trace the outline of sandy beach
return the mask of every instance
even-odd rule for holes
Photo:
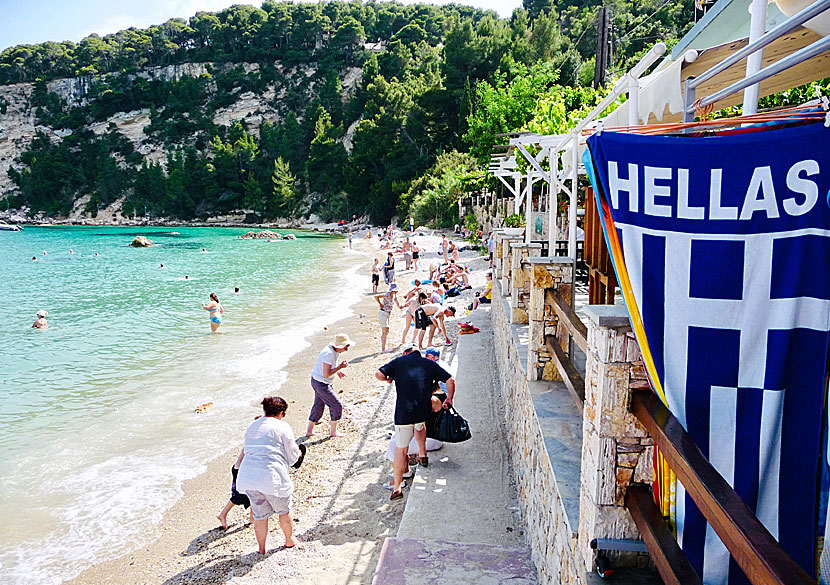
[[[247,511],[237,506],[228,515],[229,530],[222,530],[216,517],[230,495],[230,468],[238,455],[239,448],[222,454],[208,464],[208,471],[182,485],[183,494],[154,530],[157,540],[131,553],[93,566],[68,583],[75,585],[148,583],[164,585],[213,583],[258,584],[289,577],[291,584],[370,584],[385,536],[395,536],[406,501],[389,502],[389,492],[381,485],[388,480],[392,465],[384,458],[391,432],[395,396],[393,386],[375,380],[376,369],[400,353],[381,354],[376,300],[370,295],[371,256],[385,257],[387,252],[361,237],[354,237],[354,247],[368,255],[360,274],[365,274],[365,294],[352,309],[353,314],[312,335],[309,348],[292,357],[287,368],[288,380],[275,392],[290,402],[286,418],[298,437],[304,434],[313,394],[309,374],[319,351],[339,332],[347,332],[357,344],[343,355],[349,362],[345,378],[335,380],[334,387],[345,407],[341,428],[347,436],[329,440],[327,411],[316,435],[306,442],[309,452],[301,468],[293,473],[295,534],[304,542],[300,550],[283,550],[281,533],[273,520],[266,555],[258,555]],[[416,238],[422,251],[421,271],[403,271],[403,258],[398,259],[397,283],[406,292],[413,277],[426,275],[430,263],[436,263],[440,235]],[[475,291],[483,289],[486,260],[470,250],[461,254],[461,263],[475,270],[470,279]],[[474,294],[470,291],[448,301],[458,309],[457,317],[447,324],[451,340],[456,341],[457,322],[462,319]],[[389,338],[392,348],[401,340],[404,313],[396,308],[392,314]],[[251,403],[250,418],[262,413],[260,405]],[[245,428],[239,428],[240,449]]]

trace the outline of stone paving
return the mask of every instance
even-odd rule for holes
[[[477,544],[473,545],[444,541],[430,541],[415,539],[388,538],[384,545],[378,570],[372,585],[536,585],[535,570],[527,548]]]
[[[431,453],[428,468],[418,467],[410,488],[406,490],[406,506],[396,538],[386,539],[373,583],[379,585],[538,585],[537,572],[530,555],[518,502],[504,423],[504,402],[495,383],[495,357],[493,349],[493,329],[486,307],[464,318],[482,329],[478,334],[460,336],[457,346],[444,349],[441,356],[455,373],[458,388],[455,399],[455,407],[468,420],[473,436],[471,440],[457,444],[445,444],[441,450]]]

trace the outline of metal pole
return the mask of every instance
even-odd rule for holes
[[[636,77],[629,73],[628,90],[628,126],[635,126],[639,125],[639,77]]]
[[[526,222],[525,231],[525,243],[528,244],[531,242],[532,214],[532,191],[534,178],[532,169],[528,171],[527,184],[525,198],[525,224]]]
[[[558,204],[559,184],[556,178],[556,171],[558,167],[558,154],[549,149],[549,160],[550,172],[548,181],[550,185],[548,219],[548,256],[553,257],[555,253],[556,235],[556,220]]]
[[[575,268],[576,244],[576,229],[577,207],[578,175],[579,145],[579,136],[577,133],[573,138],[572,183],[571,188],[569,210],[569,227],[568,254],[574,262],[574,270]]]
[[[768,0],[752,0],[751,11],[751,17],[749,41],[750,45],[764,35],[766,23],[767,9]],[[760,85],[759,83],[746,88],[744,92],[742,114],[747,115],[757,113]],[[763,58],[763,48],[751,54],[747,59],[746,76],[748,77],[756,73],[761,69]]]
[[[696,89],[692,82],[696,79],[691,77],[684,81],[684,101],[683,122],[686,123],[693,122],[694,120],[695,111],[694,104],[696,100]]]
[[[520,211],[521,195],[521,174],[517,173],[518,174],[514,175],[515,188],[514,209],[514,213],[518,215]]]

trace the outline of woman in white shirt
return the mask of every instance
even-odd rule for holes
[[[242,461],[237,478],[237,491],[246,493],[250,500],[254,521],[254,527],[260,555],[266,553],[265,545],[268,532],[268,518],[274,514],[278,514],[280,526],[285,536],[285,548],[295,547],[300,542],[293,535],[293,521],[290,513],[293,484],[289,475],[289,468],[300,459],[301,453],[290,425],[282,420],[288,407],[284,398],[273,396],[262,400],[264,416],[257,419],[246,430]]]

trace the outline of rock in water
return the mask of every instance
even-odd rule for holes
[[[289,240],[295,240],[297,239],[296,235],[292,234],[286,234],[284,237],[284,239]]]
[[[154,245],[152,241],[145,236],[141,235],[135,237],[130,246],[133,247],[150,247]]]
[[[283,238],[283,236],[276,232],[268,230],[264,231],[258,232],[250,231],[240,236],[239,235],[239,239],[263,239],[278,240]]]

